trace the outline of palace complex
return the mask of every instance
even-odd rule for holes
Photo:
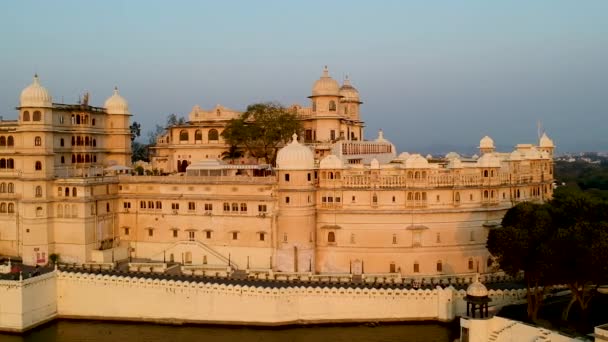
[[[0,121],[0,255],[19,257],[27,264],[46,264],[54,253],[65,263],[109,263],[126,259],[183,264],[205,268],[217,267],[285,272],[422,275],[445,275],[491,271],[492,261],[485,247],[488,229],[497,226],[508,209],[520,201],[544,201],[552,197],[554,143],[544,134],[536,144],[518,144],[512,152],[497,152],[491,137],[483,137],[479,144],[479,156],[463,157],[453,152],[440,159],[398,151],[380,132],[375,140],[365,140],[360,112],[361,98],[347,78],[341,86],[326,70],[313,85],[309,107],[294,105],[305,130],[280,150],[275,165],[266,165],[246,157],[227,163],[220,158],[229,148],[220,135],[228,121],[241,113],[219,106],[207,111],[195,106],[186,123],[169,127],[152,150],[151,165],[167,176],[139,176],[131,174],[130,111],[126,100],[115,90],[102,107],[90,106],[86,97],[78,104],[56,104],[37,78],[21,92],[17,121]]]

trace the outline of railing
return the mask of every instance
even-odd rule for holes
[[[234,183],[257,184],[273,184],[277,181],[275,176],[260,177],[238,176],[187,176],[183,175],[179,176],[175,175],[167,176],[141,176],[119,175],[118,179],[120,183],[173,183],[186,184],[193,183],[197,184],[216,183]]]

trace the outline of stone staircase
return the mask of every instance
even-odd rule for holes
[[[513,322],[509,324],[496,331],[493,331],[490,335],[488,341],[492,342],[496,342],[500,340],[499,339],[500,334],[514,326],[520,322]]]

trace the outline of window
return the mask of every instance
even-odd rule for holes
[[[421,232],[419,231],[414,231],[412,237],[412,246],[416,247],[421,246]]]
[[[189,241],[194,241],[195,239],[195,231],[188,231],[188,237]]]
[[[41,112],[39,111],[34,111],[33,114],[33,118],[32,116],[33,120],[31,121],[41,121]]]
[[[469,238],[470,242],[474,242],[475,240],[474,231],[470,231],[470,235]]]
[[[332,100],[331,100],[328,107],[329,111],[336,111],[336,102]]]
[[[35,197],[42,197],[42,187],[40,186],[36,186],[35,191]]]
[[[288,238],[287,233],[284,233],[283,238],[283,243],[287,243],[288,242]]]
[[[43,216],[43,211],[42,207],[37,207],[36,210],[36,217],[40,217]]]
[[[460,196],[459,192],[456,192],[454,196],[454,200],[456,203],[460,203]]]
[[[396,266],[394,262],[391,262],[389,266],[389,272],[392,273],[396,273]]]
[[[436,233],[436,243],[440,243],[441,242],[441,238],[440,233]]]
[[[212,235],[212,231],[208,230],[204,233],[206,233],[206,239],[211,239]]]
[[[6,137],[2,136],[0,136],[0,146],[6,146]]]
[[[285,181],[288,182],[290,181],[290,176],[289,174],[285,174],[284,177]]]
[[[61,164],[65,164],[65,157],[63,156],[61,156],[61,160],[60,158],[61,162]]]
[[[436,267],[436,271],[438,272],[442,272],[442,261],[437,261]]]
[[[238,240],[238,232],[232,232],[232,240]]]
[[[263,204],[264,205],[258,205],[258,212],[262,213],[266,213],[267,211],[267,205]]]
[[[240,211],[243,212],[247,212],[247,204],[245,203],[241,203],[240,206]]]
[[[131,203],[129,202],[123,202],[123,207],[124,209],[128,209],[131,208]]]
[[[7,162],[6,167],[9,169],[14,169],[14,159],[10,158],[6,160],[8,161]],[[11,136],[10,138],[9,136],[9,142],[10,140]]]
[[[332,141],[335,140],[336,137],[335,130],[331,130],[330,133],[330,138]]]
[[[188,202],[188,210],[190,211],[194,211],[196,209],[196,205],[195,202]]]
[[[265,241],[265,234],[264,232],[260,232],[259,235],[259,241]]]
[[[156,201],[156,209],[162,209],[162,202],[160,201]]]
[[[414,262],[413,268],[413,272],[415,273],[419,273],[420,271],[419,263],[418,262]]]
[[[395,234],[393,234],[392,238],[392,242],[393,244],[397,244],[397,235]]]
[[[16,192],[14,190],[14,184],[12,183],[8,183],[8,190],[7,188],[8,192],[7,190],[8,193],[12,193]]]
[[[7,211],[7,204],[5,203],[1,203],[0,206],[0,213],[6,213]]]
[[[230,204],[226,202],[224,203],[223,204],[223,208],[224,212],[229,212],[230,210]]]
[[[335,233],[333,232],[328,232],[328,236],[327,239],[328,243],[335,243]]]
[[[195,133],[195,141],[201,141],[202,139],[202,132],[200,130],[196,130]]]
[[[24,111],[23,116],[23,121],[30,121],[30,115],[29,111]]]
[[[35,170],[42,170],[42,163],[40,161],[36,161],[35,164]]]
[[[212,212],[213,208],[212,204],[210,203],[205,203],[204,206],[205,212]]]
[[[189,137],[188,132],[185,130],[181,130],[183,131],[180,131],[179,137],[180,141],[188,141]]]
[[[5,193],[6,191],[6,183],[1,183],[0,186],[0,193]]]
[[[310,181],[311,181],[311,173],[308,173],[307,176],[307,180]]]
[[[146,202],[144,201],[140,201],[140,208],[142,209],[146,209]]]
[[[42,141],[41,137],[37,136],[38,137],[35,137],[34,141],[34,145],[36,146],[40,146],[42,145]]]
[[[394,196],[392,196],[392,202],[395,203],[396,201],[396,197]]]
[[[372,205],[377,205],[378,203],[378,198],[377,194],[374,193],[372,197]]]
[[[148,228],[148,235],[149,237],[153,237],[154,233],[153,229],[152,228]]]
[[[314,99],[312,102],[312,111],[315,112],[316,112],[316,102]]]
[[[232,203],[231,206],[232,211],[237,212],[238,212],[239,208],[239,207],[238,203]]]
[[[77,197],[77,189],[78,188],[74,187],[72,189],[72,197]]]
[[[175,210],[179,210],[179,203],[172,203],[172,210],[177,211]]]
[[[63,217],[63,205],[61,204],[60,203],[57,207],[57,217]]]
[[[210,141],[218,141],[219,139],[219,135],[217,130],[215,129],[211,129],[208,134],[209,140]]]
[[[8,206],[8,213],[14,213],[14,203],[9,203]]]
[[[130,228],[126,227],[124,229],[124,235],[128,236],[130,232]]]
[[[285,203],[288,204],[290,203],[290,198],[291,197],[287,196],[285,198]]]
[[[472,270],[474,269],[474,265],[473,260],[472,258],[469,258],[468,263],[468,270]]]
[[[106,212],[110,212],[110,203],[106,203]]]

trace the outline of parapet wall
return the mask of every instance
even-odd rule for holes
[[[450,321],[467,309],[463,300],[465,293],[452,288],[418,289],[385,289],[348,287],[306,286],[286,286],[270,287],[254,285],[246,286],[196,281],[185,281],[58,271],[23,281],[0,281],[0,330],[22,331],[56,317],[117,320],[135,320],[174,323],[205,323],[267,326],[305,323],[426,320]],[[525,298],[525,290],[508,291],[489,291],[494,304],[506,304]]]

